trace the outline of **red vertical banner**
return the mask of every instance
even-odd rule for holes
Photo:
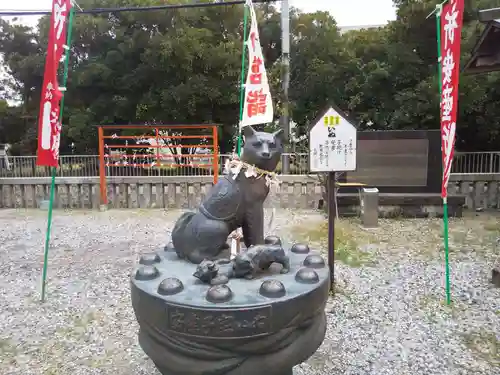
[[[441,18],[441,62],[440,66],[441,72],[441,92],[440,105],[443,170],[442,191],[442,197],[447,198],[447,190],[453,158],[456,130],[459,83],[460,55],[461,36],[464,8],[464,0],[451,0],[442,7]]]
[[[61,125],[59,116],[60,112],[60,101],[63,95],[57,81],[57,74],[59,63],[63,60],[64,50],[68,48],[66,45],[67,19],[71,5],[71,0],[53,0],[52,11],[50,22],[50,27],[48,37],[48,44],[45,67],[43,84],[41,92],[41,99],[38,123],[38,136],[37,165],[54,167],[58,167]]]

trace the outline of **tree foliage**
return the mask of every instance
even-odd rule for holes
[[[215,123],[220,125],[221,152],[231,151],[238,123],[243,29],[243,7],[228,6],[75,16],[70,70],[63,123],[62,152],[67,152],[73,142],[77,153],[95,152],[97,147],[96,124],[188,124]],[[300,135],[306,134],[308,125],[328,103],[333,102],[359,121],[362,128],[381,129],[430,129],[439,127],[436,32],[435,17],[426,18],[436,5],[436,0],[394,0],[398,19],[381,28],[340,33],[333,15],[323,12],[304,14],[295,9],[291,10],[291,58],[290,113]],[[0,46],[5,72],[0,83],[0,142],[10,142],[18,153],[34,153],[36,149],[37,120],[47,41],[49,17],[42,17],[36,30],[0,19]],[[457,147],[463,150],[495,150],[500,137],[500,73],[461,77]],[[276,119],[281,115],[281,45],[280,14],[271,4],[257,5],[261,37],[276,110]],[[462,64],[466,61],[483,27],[475,19],[475,9],[495,6],[496,0],[471,1],[467,3],[462,40]],[[157,0],[82,0],[78,3],[85,9],[124,6],[147,6],[166,2]]]

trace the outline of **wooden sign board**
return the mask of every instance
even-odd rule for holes
[[[313,125],[309,133],[310,172],[332,172],[355,171],[356,167],[357,141],[357,129],[346,117],[340,110],[330,107]]]

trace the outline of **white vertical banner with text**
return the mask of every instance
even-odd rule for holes
[[[246,4],[249,8],[251,20],[251,24],[249,36],[246,42],[246,46],[248,50],[248,72],[245,85],[244,106],[240,127],[260,124],[264,124],[272,122],[274,116],[272,99],[266,72],[265,67],[263,54],[259,36],[256,14],[251,0],[248,0]]]

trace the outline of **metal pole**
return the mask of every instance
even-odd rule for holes
[[[218,148],[219,150],[218,137],[218,131],[217,126],[213,125],[213,131],[212,135],[213,139],[213,161],[214,175],[213,182],[215,185],[218,181],[219,169],[219,153]]]
[[[236,152],[239,158],[240,154],[241,156],[242,138],[241,123],[243,116],[244,107],[245,89],[245,63],[246,53],[247,45],[246,47],[247,37],[247,26],[248,20],[249,8],[246,3],[244,7],[243,30],[243,41],[242,52],[241,67],[240,90],[240,109],[239,113],[238,134]]]
[[[337,208],[336,196],[335,192],[336,186],[336,172],[329,172],[328,175],[327,187],[327,191],[328,217],[328,262],[330,274],[330,278],[331,290],[333,290],[334,284],[334,275],[335,253],[335,224]]]
[[[104,139],[103,137],[104,135],[103,129],[100,125],[98,128],[99,156],[99,166],[100,188],[100,209],[104,211],[107,207],[108,202],[107,197],[107,190],[106,181],[105,166],[106,160],[104,154],[105,154]]]
[[[289,95],[290,69],[290,32],[289,28],[290,24],[289,9],[289,0],[282,0],[281,9],[282,48],[282,89],[283,93],[282,102],[283,100],[282,107],[283,111],[280,120],[280,126],[282,127],[286,146],[285,150],[289,152],[290,150],[290,129],[289,106]],[[288,155],[282,159],[282,174],[290,174],[290,159]]]

